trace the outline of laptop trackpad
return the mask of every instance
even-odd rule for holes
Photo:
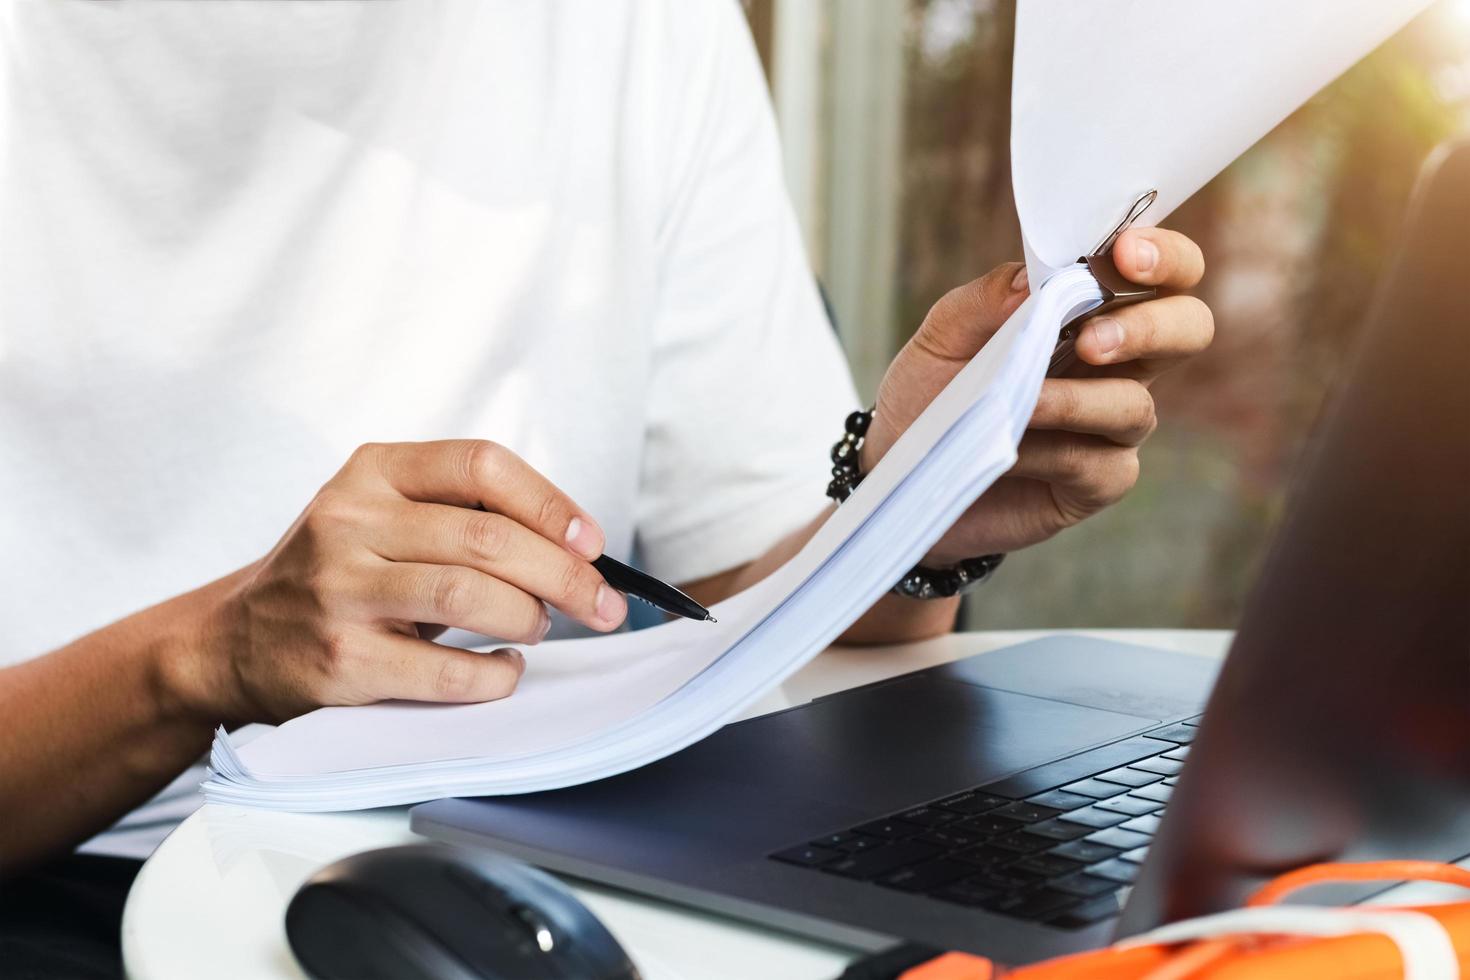
[[[740,775],[785,797],[801,796],[875,815],[990,782],[1008,774],[1152,727],[1156,720],[956,681],[925,673],[810,704],[802,708],[729,727],[718,736],[719,760],[710,760],[725,777]]]

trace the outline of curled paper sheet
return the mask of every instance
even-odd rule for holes
[[[1139,195],[1156,188],[1160,195],[1139,223],[1155,225],[1294,110],[1429,5],[1430,0],[1244,0],[1222,3],[1182,0],[1019,0],[1013,69],[1011,150],[1013,182],[1031,282],[1039,283],[1093,249]]]

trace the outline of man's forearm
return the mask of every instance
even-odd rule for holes
[[[908,642],[943,634],[953,630],[959,609],[959,599],[915,600],[889,594],[884,596],[840,636],[838,642],[857,645],[866,645]],[[707,606],[742,591],[766,577],[795,555],[833,513],[836,505],[829,505],[808,523],[785,537],[758,559],[737,568],[687,585],[684,589]]]
[[[0,878],[70,848],[102,830],[158,791],[207,751],[213,722],[177,696],[180,666],[189,662],[190,648],[199,642],[205,609],[228,580],[221,581],[143,611],[38,658],[0,671]]]

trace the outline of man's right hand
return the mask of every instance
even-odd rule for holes
[[[228,578],[201,623],[198,642],[172,673],[175,687],[196,711],[230,722],[281,721],[319,706],[368,703],[388,699],[471,703],[504,697],[513,690],[525,666],[517,650],[474,653],[430,642],[445,627],[455,627],[521,644],[537,644],[550,628],[547,604],[595,630],[612,631],[626,618],[626,600],[590,564],[604,549],[604,534],[590,516],[514,453],[489,441],[457,441],[363,445],[319,493],[269,555]]]

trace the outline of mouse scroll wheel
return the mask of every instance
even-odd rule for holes
[[[556,945],[556,939],[549,923],[532,908],[525,905],[517,905],[511,911],[512,915],[521,922],[528,934],[543,953],[550,953]]]

